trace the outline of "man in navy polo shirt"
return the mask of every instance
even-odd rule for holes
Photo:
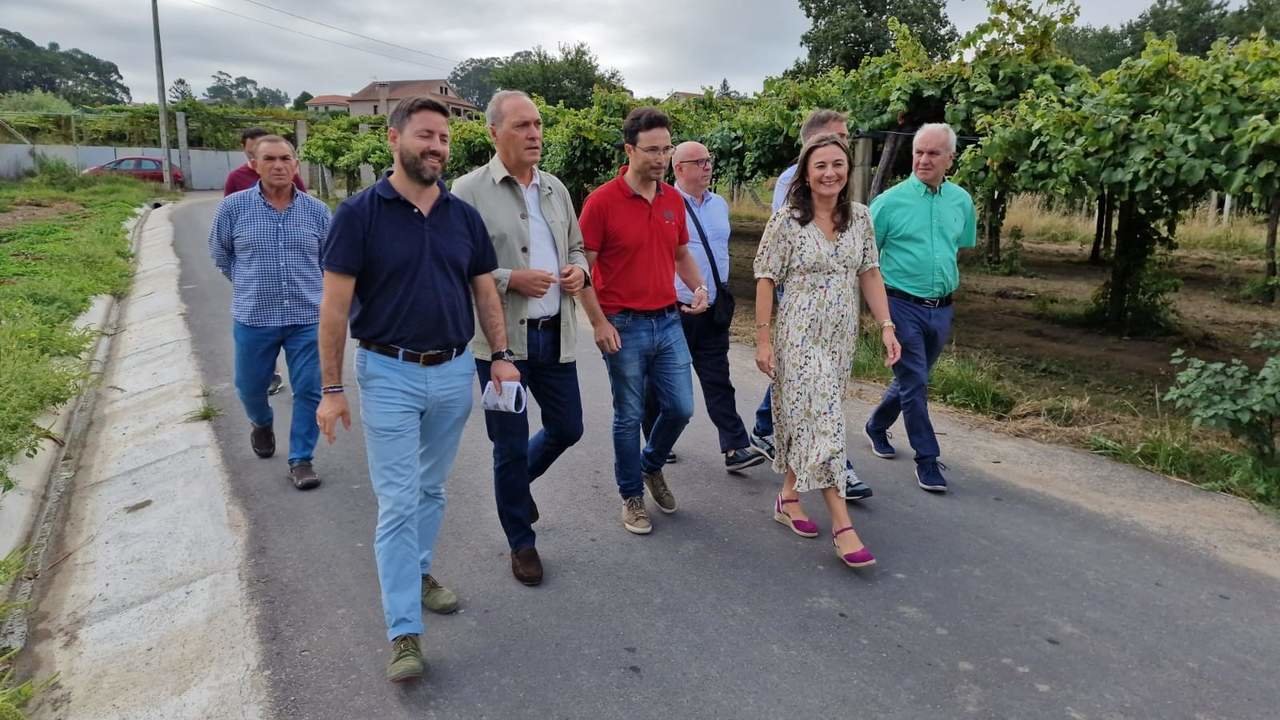
[[[434,544],[445,510],[444,486],[472,403],[473,358],[467,346],[475,331],[472,295],[491,354],[491,378],[495,385],[520,379],[507,346],[501,303],[491,272],[498,266],[493,248],[478,211],[452,195],[440,180],[449,156],[449,111],[430,98],[412,97],[402,100],[389,118],[388,138],[394,161],[393,170],[372,187],[343,202],[336,212],[323,255],[324,293],[320,313],[320,345],[323,399],[316,415],[321,432],[333,443],[338,420],[349,429],[350,417],[342,383],[342,363],[349,316],[351,336],[357,340],[356,367],[371,483],[378,501],[375,551],[388,639],[394,644],[386,676],[394,682],[419,678],[425,670],[418,638],[423,631],[421,605],[441,614],[457,610],[458,598],[430,575]]]
[[[661,512],[675,513],[676,502],[661,472],[668,454],[693,413],[691,358],[680,320],[680,312],[695,314],[706,311],[708,292],[698,267],[687,246],[689,239],[682,196],[662,180],[673,152],[669,118],[657,108],[643,107],[633,110],[623,123],[624,149],[629,161],[616,178],[593,191],[584,203],[580,223],[594,290],[583,291],[584,307],[593,325],[596,344],[603,351],[613,396],[615,476],[623,502],[622,521],[625,529],[636,534],[648,534],[653,529],[643,500],[646,485]],[[639,451],[646,387],[653,386],[659,411],[645,447]],[[678,309],[673,279],[676,275],[692,290],[691,303]]]

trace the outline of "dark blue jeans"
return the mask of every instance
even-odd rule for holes
[[[875,431],[886,431],[901,414],[917,463],[936,460],[940,452],[928,410],[928,384],[930,371],[949,339],[955,307],[929,308],[895,297],[888,297],[889,309],[902,350],[901,360],[893,366],[894,379],[887,389],[880,403],[871,414],[866,426]]]
[[[772,383],[767,388],[763,399],[756,412],[755,419],[755,424],[753,430],[754,434],[761,437],[767,437],[773,435],[773,424],[771,399]]]
[[[486,430],[493,444],[494,488],[499,520],[512,550],[535,546],[536,535],[531,524],[533,505],[530,484],[545,473],[560,455],[579,440],[583,433],[583,414],[575,362],[560,363],[560,331],[558,323],[551,323],[544,329],[529,328],[528,333],[528,359],[515,362],[523,383],[540,408],[543,428],[530,438],[529,433],[528,410],[520,414],[485,411]],[[476,363],[481,389],[490,379],[490,361],[477,359]]]
[[[708,415],[718,432],[720,451],[727,452],[747,447],[750,443],[745,427],[736,407],[736,393],[730,378],[728,354],[730,344],[729,329],[715,326],[711,311],[694,315],[682,314],[681,319],[683,331],[692,360],[692,366],[701,386]],[[650,384],[647,389],[643,431],[646,437],[650,434],[659,413],[658,399],[655,385]]]
[[[613,399],[613,439],[615,458],[615,477],[622,498],[642,496],[644,492],[642,473],[657,471],[665,465],[665,459],[691,417],[693,405],[690,355],[677,309],[658,314],[638,314],[626,310],[607,317],[620,336],[621,347],[617,353],[603,355],[609,376]],[[638,453],[647,387],[654,387],[658,404],[658,413],[646,446]]]
[[[251,326],[233,321],[233,337],[235,349],[235,384],[237,392],[250,422],[258,426],[273,425],[273,412],[268,400],[268,388],[276,367],[276,360],[282,348],[285,354],[293,403],[288,459],[290,464],[312,460],[319,433],[316,416],[321,393],[316,324],[279,326]]]

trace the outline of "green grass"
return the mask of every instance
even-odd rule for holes
[[[1241,453],[1203,446],[1189,423],[1168,421],[1150,428],[1134,439],[1120,440],[1104,435],[1090,437],[1089,446],[1093,452],[1153,471],[1188,480],[1208,490],[1221,491],[1274,507],[1280,507],[1280,467],[1270,467]]]
[[[982,353],[970,352],[957,353],[954,348],[949,348],[934,367],[930,377],[930,398],[954,407],[997,418],[1007,417],[1018,401],[1015,392],[1000,380],[1000,371],[994,359]],[[878,332],[862,333],[855,351],[853,375],[858,380],[888,383],[892,378],[892,371],[884,366],[884,348]]]
[[[52,186],[38,178],[24,182],[0,184],[0,206],[34,205],[48,207],[60,203],[72,203],[79,208],[48,218],[29,221],[0,230],[0,491],[9,488],[8,466],[19,454],[35,452],[39,439],[48,433],[35,423],[40,414],[72,398],[85,378],[85,370],[76,358],[93,340],[90,334],[73,330],[70,323],[89,306],[92,297],[101,294],[121,295],[128,289],[131,273],[131,253],[122,223],[133,215],[138,206],[156,194],[156,188],[123,178],[79,179],[68,190]]]

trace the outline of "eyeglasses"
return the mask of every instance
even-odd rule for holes
[[[693,164],[702,169],[708,169],[714,166],[715,160],[714,156],[707,156],[709,157],[690,160],[680,161],[675,164],[679,165],[688,164]]]
[[[639,147],[633,146],[638,151],[652,157],[666,157],[672,155],[676,148],[670,144],[664,147],[653,146],[647,147]]]

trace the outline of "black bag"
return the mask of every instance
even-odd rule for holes
[[[712,315],[712,319],[715,326],[722,329],[728,329],[732,323],[735,307],[735,301],[727,285],[723,283],[719,275],[715,258],[705,233],[688,199],[684,198],[684,202],[706,252],[713,277],[714,285],[716,289],[716,299],[709,311]]]

